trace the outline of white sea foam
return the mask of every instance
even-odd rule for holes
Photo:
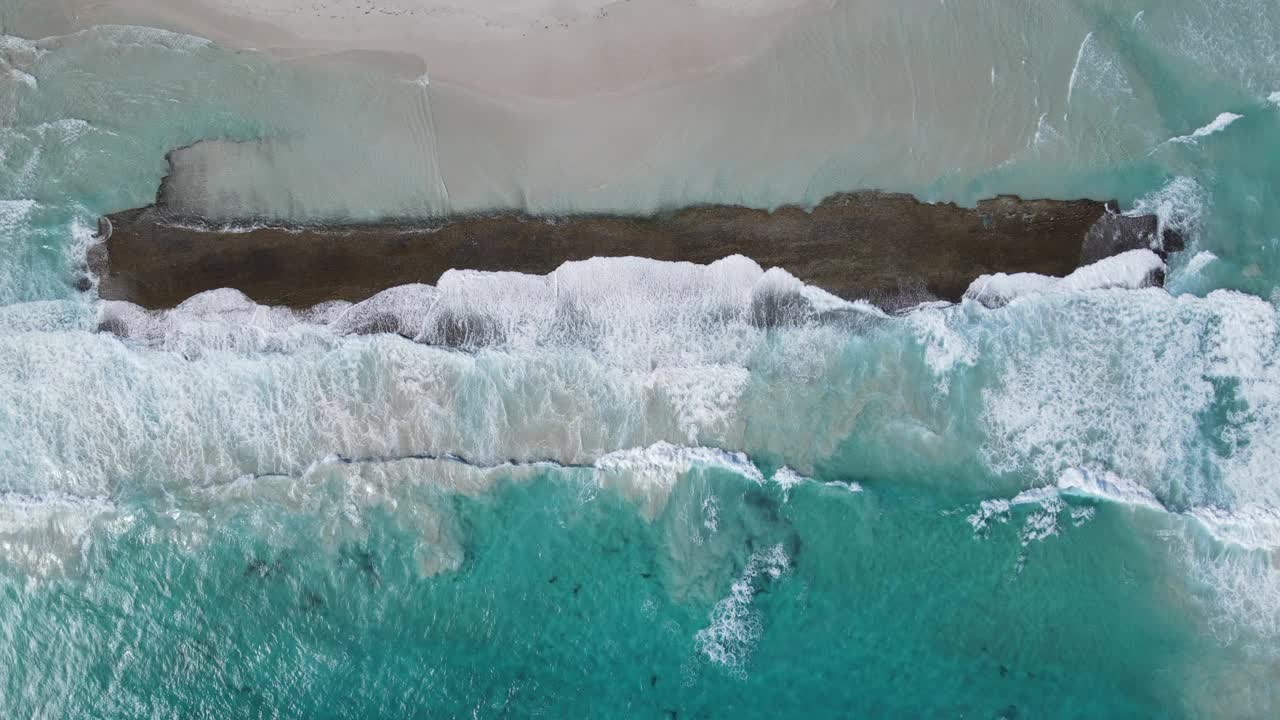
[[[734,411],[739,405],[750,379],[750,372],[744,367],[727,364],[717,364],[702,366],[663,367],[656,369],[648,376],[648,387],[669,406],[688,444],[697,444],[701,435],[718,436],[728,431],[736,419]]]
[[[1218,259],[1217,255],[1209,251],[1201,251],[1194,255],[1184,268],[1184,273],[1189,276],[1198,274],[1206,267],[1213,262]]]
[[[1042,541],[1059,534],[1059,516],[1066,507],[1060,496],[1052,495],[1043,499],[1040,503],[1040,508],[1030,514],[1026,519],[1020,535],[1020,539],[1023,546]]]
[[[1072,99],[1078,79],[1080,75],[1081,67],[1084,62],[1089,45],[1094,35],[1093,31],[1089,31],[1084,37],[1077,51],[1076,59],[1069,78],[1067,89],[1066,99],[1067,113],[1064,113],[1064,119],[1069,113]]]
[[[376,332],[388,332],[404,334],[409,337],[416,337],[424,332],[433,307],[440,298],[440,292],[433,286],[422,284],[410,284],[395,287],[382,291],[368,299],[340,309],[334,318],[332,324],[334,331],[341,334]]]
[[[762,330],[772,323],[804,324],[839,312],[884,319],[884,314],[866,303],[849,303],[798,281],[781,269],[764,270],[743,256],[732,256],[705,266],[634,258],[602,258],[566,263],[548,276],[535,276],[509,272],[447,271],[436,286],[411,285],[392,288],[353,306],[335,302],[301,312],[258,306],[234,290],[214,290],[196,296],[170,311],[149,313],[120,302],[104,304],[103,321],[115,321],[115,332],[157,346],[168,346],[195,331],[237,334],[244,327],[267,332],[281,332],[301,323],[327,327],[335,333],[399,332],[425,343],[473,348],[498,346],[511,350],[531,350],[548,345],[589,349],[607,356],[610,362],[643,369],[704,364],[735,366],[743,350],[762,338]],[[742,380],[729,381],[725,393]]]
[[[976,532],[984,531],[991,527],[993,522],[1007,522],[1009,518],[1008,514],[1011,507],[1010,501],[1004,499],[982,500],[975,512],[969,515],[966,519]]]
[[[539,441],[521,449],[518,439],[480,427],[466,446],[469,455],[527,457],[530,452],[575,461],[618,448],[592,439],[615,434],[631,438],[623,447],[658,442],[740,446],[743,399],[752,378],[745,359],[763,351],[765,364],[781,364],[802,375],[806,364],[821,366],[831,352],[822,347],[848,337],[849,317],[879,323],[889,318],[874,308],[840,300],[803,285],[782,271],[763,272],[753,261],[737,256],[704,266],[629,258],[600,259],[566,264],[546,277],[507,273],[448,272],[436,287],[416,285],[393,288],[355,305],[332,303],[303,311],[258,306],[232,289],[200,294],[171,311],[149,312],[126,303],[103,303],[101,325],[131,341],[193,359],[226,351],[250,359],[264,352],[299,355],[305,351],[338,350],[357,353],[352,335],[391,332],[414,338],[420,343],[505,354],[501,361],[479,357],[479,367],[527,367],[531,358],[544,376],[583,372],[567,380],[571,387],[546,391],[518,374],[501,377],[483,392],[515,394],[493,402],[508,408],[505,419],[523,425]],[[599,408],[601,427],[564,425],[583,412],[578,391],[625,404]],[[554,434],[538,429],[527,411],[556,417]],[[785,328],[788,343],[770,342],[770,327]],[[381,346],[390,339],[374,334],[369,340]],[[526,407],[512,416],[512,402]],[[597,383],[608,390],[587,389]]]
[[[762,272],[747,260],[706,267],[621,260],[614,265],[589,263],[544,277],[459,273],[439,287],[407,286],[354,306],[332,305],[302,317],[291,311],[256,306],[234,291],[215,292],[159,317],[109,302],[103,309],[129,325],[124,334],[193,360],[228,351],[244,359],[213,358],[184,365],[141,355],[121,377],[111,370],[133,353],[96,339],[78,355],[90,402],[126,419],[154,400],[164,406],[195,403],[181,432],[156,437],[169,450],[144,463],[161,475],[174,474],[187,453],[169,443],[204,445],[202,437],[225,435],[245,445],[196,464],[221,477],[264,471],[292,472],[335,449],[349,456],[455,452],[477,461],[552,459],[568,463],[592,463],[622,448],[708,445],[781,452],[793,469],[810,467],[853,429],[868,393],[894,392],[901,381],[891,367],[876,368],[853,386],[838,380],[849,337],[834,345],[808,345],[817,331],[798,327],[772,341],[750,319]],[[966,313],[963,307],[920,309],[898,323],[923,350],[930,370],[940,377],[958,365],[990,364],[996,380],[982,389],[985,436],[976,439],[994,470],[1026,472],[1055,480],[1072,467],[1108,466],[1163,498],[1184,496],[1192,507],[1216,501],[1222,488],[1193,474],[1187,487],[1169,488],[1166,469],[1196,467],[1201,431],[1191,409],[1207,407],[1215,395],[1204,378],[1244,379],[1255,412],[1249,424],[1230,429],[1241,437],[1261,438],[1273,400],[1267,393],[1274,309],[1235,293],[1174,300],[1160,293],[1095,294],[1072,291],[1027,296],[1004,316]],[[344,337],[385,312],[407,321],[409,335],[442,316],[440,306],[471,324],[470,338],[497,338],[500,353],[444,354],[388,336]],[[1243,483],[1271,458],[1270,443],[1253,439],[1224,463],[1232,483]],[[913,426],[911,405],[902,403],[899,442],[936,442],[942,460],[954,441],[922,417]],[[107,461],[132,444],[120,438],[106,453],[86,449],[82,477],[106,480],[120,472]],[[821,417],[819,431],[805,446],[773,444],[781,428]],[[69,449],[102,431],[53,421]],[[651,283],[626,302],[627,284],[608,275],[635,268]],[[1105,285],[1112,275],[1094,266],[1075,276],[1074,289]],[[274,407],[315,405],[319,411],[294,413],[288,426],[273,427]],[[780,394],[751,380],[760,371],[783,379]],[[1041,316],[1066,311],[1079,322],[1045,325]],[[1262,504],[1268,494],[1248,482],[1233,491],[1254,487],[1244,498]],[[120,382],[149,388],[140,399],[113,387]],[[34,422],[56,413],[15,403]],[[689,465],[667,460],[664,485]],[[225,341],[223,322],[248,338],[243,343]],[[770,417],[778,424],[743,425],[743,416]],[[234,429],[233,418],[249,418],[257,433]],[[613,296],[587,280],[595,276],[620,290]],[[277,361],[258,355],[264,348],[281,352]],[[62,355],[52,337],[44,356]],[[1204,359],[1194,356],[1200,346],[1213,350]],[[1134,254],[1156,266],[1148,251]],[[1104,432],[1112,442],[1089,441]]]
[[[1059,278],[1031,273],[999,273],[981,276],[973,281],[965,293],[965,297],[993,308],[1006,305],[1024,296],[1051,293],[1075,293],[1091,290],[1122,289],[1138,289],[1152,286],[1166,267],[1162,259],[1151,250],[1137,249],[1100,260],[1090,265],[1078,269],[1064,278]]]
[[[37,78],[33,75],[18,68],[9,68],[9,71],[12,77],[23,83],[28,87],[35,90],[38,86]]]
[[[1241,119],[1243,115],[1230,112],[1222,112],[1209,123],[1195,130],[1188,135],[1174,137],[1169,139],[1169,143],[1195,144],[1202,138],[1221,132],[1237,120]]]
[[[1045,326],[1050,307],[1063,308],[1046,297],[1028,307],[1010,306],[1019,317],[1009,321],[1018,330],[990,347],[1010,361],[1003,372],[1003,388],[984,390],[989,428],[984,453],[994,469],[1041,477],[1054,483],[1014,498],[986,501],[970,517],[976,533],[1009,519],[1014,502],[1041,501],[1048,492],[1062,498],[1085,496],[1134,508],[1136,512],[1158,512],[1204,547],[1188,554],[1186,562],[1193,577],[1211,591],[1212,613],[1224,636],[1276,627],[1268,615],[1275,605],[1256,601],[1279,581],[1272,560],[1280,539],[1275,511],[1280,501],[1272,470],[1280,460],[1280,377],[1276,308],[1263,300],[1234,292],[1217,291],[1204,298],[1129,293],[1121,303],[1085,295],[1071,299],[1075,327]],[[1052,529],[1042,507],[1023,531],[1024,540],[1062,531],[1064,514],[1056,512]],[[1209,450],[1216,442],[1229,448],[1222,456]],[[1217,424],[1205,426],[1204,417],[1219,417]],[[1107,468],[1109,472],[1080,470],[1091,467]]]
[[[981,501],[977,509],[966,518],[977,534],[983,534],[990,529],[993,523],[1005,523],[1010,520],[1012,509],[1023,506],[1035,506],[1024,520],[1019,535],[1023,547],[1060,534],[1062,517],[1065,512],[1073,526],[1078,526],[1093,518],[1094,510],[1090,507],[1069,507],[1063,498],[1076,497],[1104,501],[1130,507],[1154,510],[1164,512],[1164,508],[1146,488],[1108,472],[1096,472],[1072,468],[1062,474],[1055,485],[1027,489],[1008,499],[993,499]]]
[[[949,390],[949,377],[953,370],[962,366],[972,367],[977,363],[978,353],[971,341],[952,324],[962,321],[955,313],[949,312],[949,304],[945,307],[921,307],[907,316],[907,322],[914,331],[918,340],[924,347],[925,361],[935,378],[935,388],[940,395],[945,395]]]
[[[36,55],[42,52],[35,41],[14,35],[0,34],[0,51],[9,54],[18,53],[28,55]]]
[[[758,483],[765,482],[762,473],[749,460],[745,454],[706,447],[682,447],[663,442],[646,447],[615,451],[599,458],[593,465],[604,473],[628,474],[639,484],[647,486],[671,487],[681,474],[689,472],[695,466],[718,468],[730,471]]]
[[[793,488],[807,482],[812,482],[811,478],[801,475],[789,467],[784,466],[775,471],[770,480],[782,490],[785,499]]]
[[[719,528],[719,507],[717,498],[714,496],[709,496],[704,499],[702,504],[703,516],[703,526],[708,532],[713,533],[717,532]]]
[[[756,643],[763,632],[763,617],[752,605],[760,583],[779,580],[790,569],[790,561],[781,544],[754,552],[740,576],[731,584],[729,594],[716,603],[709,616],[710,624],[696,634],[694,639],[697,649],[711,662],[740,674],[745,674],[745,666]]]
[[[1266,657],[1274,657],[1280,636],[1280,570],[1275,566],[1272,553],[1205,553],[1192,550],[1189,545],[1184,558],[1193,582],[1213,590],[1207,606],[1210,617],[1209,627],[1218,642],[1227,645],[1254,645],[1253,649]]]
[[[43,332],[53,332],[79,330],[84,331],[92,330],[94,326],[94,316],[93,309],[82,302],[74,300],[42,300],[4,305],[0,305],[0,334],[13,334]]]
[[[105,303],[103,313],[123,320],[127,335],[193,360],[230,351],[245,358],[229,363],[218,358],[165,370],[171,361],[141,356],[133,383],[143,383],[157,401],[215,407],[214,387],[243,408],[222,420],[225,410],[195,412],[183,436],[199,446],[205,432],[245,438],[231,427],[231,417],[258,416],[262,438],[248,443],[253,452],[219,453],[226,463],[199,462],[217,477],[267,471],[294,472],[318,456],[337,450],[351,456],[455,452],[482,462],[547,458],[569,463],[591,463],[621,448],[698,444],[782,451],[792,467],[807,467],[853,427],[856,411],[836,411],[833,401],[857,409],[881,383],[897,383],[884,368],[830,397],[818,392],[809,403],[798,390],[840,371],[838,346],[810,346],[811,331],[797,328],[775,344],[748,318],[759,266],[740,264],[747,283],[699,290],[715,267],[674,266],[690,280],[668,295],[639,308],[574,281],[592,273],[530,277],[459,273],[452,283],[402,288],[356,306],[335,305],[300,314],[255,305],[234,291],[214,292],[159,318],[128,306]],[[1169,489],[1149,480],[1166,474],[1154,468],[1195,466],[1188,453],[1201,441],[1162,442],[1198,432],[1192,418],[1165,408],[1201,406],[1213,399],[1203,377],[1257,377],[1246,390],[1263,393],[1269,306],[1227,295],[1174,301],[1161,294],[1106,296],[1065,292],[1044,296],[1003,320],[969,315],[961,308],[923,308],[902,321],[923,348],[930,369],[941,377],[952,367],[989,361],[972,349],[989,342],[999,381],[982,391],[990,435],[983,455],[998,470],[1028,467],[1055,478],[1071,467],[1112,466],[1160,495]],[[411,320],[409,335],[442,305],[472,320],[477,333],[501,338],[501,354],[442,354],[386,336],[343,337],[383,311]],[[778,417],[779,427],[821,416],[820,431],[808,446],[773,446],[771,425],[743,426],[744,413],[772,413],[776,406],[796,411]],[[115,409],[140,404],[113,389],[109,361],[89,394]],[[1215,362],[1187,378],[1187,351],[1204,345],[1203,328],[1214,327]],[[296,414],[288,433],[268,427],[276,403],[325,408],[325,412]],[[1248,477],[1253,463],[1265,462],[1268,443],[1258,442],[1233,456],[1234,477]],[[759,371],[790,374],[798,383],[778,397],[750,380]],[[1043,338],[1040,312],[1060,312],[1067,302],[1081,326],[1053,326],[1053,337]],[[86,455],[84,477],[112,477],[108,453]],[[96,353],[107,359],[120,351],[96,341],[78,364],[93,378]],[[261,397],[256,389],[275,374],[295,381]],[[1083,440],[1102,430],[1115,440],[1106,446]],[[1111,372],[1120,355],[1134,375]],[[357,368],[362,385],[349,386],[347,368]],[[637,263],[652,278],[665,264]],[[275,362],[258,355],[264,348],[284,354]],[[227,341],[222,323],[247,339]],[[155,471],[177,467],[157,454]],[[1107,343],[1125,336],[1143,337],[1143,343]],[[472,408],[460,424],[455,414],[462,405]],[[1115,322],[1130,329],[1120,334],[1105,329]],[[1212,499],[1211,485],[1191,489]],[[1261,393],[1253,406],[1275,404]],[[186,384],[170,386],[170,373]],[[742,360],[755,353],[752,370]],[[494,301],[485,292],[507,293]]]
[[[34,64],[46,51],[38,47],[33,41],[15,36],[0,34],[0,69],[7,69],[9,76],[30,89],[37,89],[39,85],[38,79],[31,71]]]
[[[1216,507],[1200,507],[1192,509],[1188,514],[1199,522],[1217,541],[1250,550],[1280,551],[1280,508],[1267,505],[1246,505],[1229,510]]]
[[[35,201],[27,199],[17,200],[0,200],[0,251],[4,251],[0,258],[0,303],[6,304],[26,299],[22,292],[28,272],[23,260],[29,250],[25,245],[28,236],[22,231],[37,207]]]
[[[1280,572],[1269,559],[1280,550],[1280,510],[1273,506],[1244,506],[1229,510],[1217,507],[1195,507],[1186,512],[1172,513],[1146,488],[1110,473],[1070,469],[1052,486],[1030,489],[1008,499],[983,500],[967,519],[977,535],[983,535],[996,523],[1008,523],[1014,507],[1035,506],[1026,517],[1018,536],[1023,547],[1061,534],[1064,511],[1077,528],[1095,516],[1094,507],[1068,506],[1063,499],[1071,497],[1099,500],[1138,511],[1151,511],[1187,521],[1184,527],[1205,532],[1224,551],[1194,550],[1196,543],[1188,539],[1183,558],[1195,579],[1213,589],[1212,614],[1214,631],[1223,641],[1234,642],[1241,636],[1272,638],[1280,636],[1280,624],[1274,621],[1274,611],[1279,607],[1270,589],[1280,587]],[[1019,557],[1020,567],[1026,556]]]
[[[1265,464],[1280,458],[1272,428],[1280,426],[1280,401],[1275,392],[1276,309],[1260,299],[1219,290],[1206,298],[1170,297],[1161,293],[1126,293],[1121,299],[1088,293],[1070,296],[1074,322],[1069,326],[1043,324],[1052,308],[1062,308],[1048,296],[1009,308],[1013,313],[1000,330],[992,317],[992,350],[1002,358],[1001,380],[983,390],[988,429],[984,454],[994,470],[1028,472],[1045,480],[1054,480],[1071,467],[1104,467],[1147,488],[1163,501],[1185,507],[1218,503],[1229,493],[1241,501],[1260,502],[1275,496],[1258,478],[1266,477]],[[1216,411],[1218,381],[1239,383],[1228,388],[1251,408],[1249,414],[1233,415],[1221,431],[1207,430],[1198,419]],[[1224,432],[1231,441],[1247,439],[1227,458],[1213,461],[1223,477],[1205,475],[1208,432]]]
[[[43,138],[50,133],[55,133],[59,142],[71,143],[79,139],[95,128],[89,122],[78,118],[62,118],[37,124],[33,129]],[[103,131],[109,134],[115,134],[110,131]]]
[[[672,488],[679,479],[696,468],[718,469],[736,474],[756,483],[765,483],[764,476],[745,454],[704,447],[684,447],[661,442],[647,447],[621,450],[606,454],[593,462],[597,472],[596,480],[601,486],[614,489],[637,504],[645,518],[653,519],[664,509]]]
[[[27,462],[42,464],[52,455],[78,467],[72,487],[105,489],[120,481],[177,483],[276,473],[294,476],[320,457],[335,453],[354,458],[457,454],[482,464],[550,459],[569,464],[590,463],[621,449],[667,444],[747,447],[746,433],[759,433],[743,423],[753,372],[784,373],[805,384],[831,371],[832,352],[851,337],[846,326],[824,326],[805,297],[776,272],[766,292],[757,290],[764,273],[747,259],[735,258],[708,266],[621,259],[572,264],[548,276],[452,272],[437,286],[397,287],[360,304],[333,303],[302,311],[260,306],[233,289],[205,292],[168,311],[153,312],[122,302],[99,304],[100,326],[128,339],[55,333],[4,345],[0,372],[28,390],[2,405],[13,413],[6,444],[28,445]],[[780,327],[785,342],[756,320],[761,292],[774,303],[781,297],[796,323]],[[888,321],[886,316],[814,294],[827,307]],[[472,352],[458,354],[376,332],[389,330]],[[813,432],[814,449],[832,444],[842,431],[839,424]],[[72,397],[88,409],[69,422],[58,418]],[[809,450],[790,451],[802,468],[811,461]]]
[[[208,352],[233,352],[244,354],[322,349],[333,346],[338,339],[322,328],[339,317],[347,308],[345,303],[328,304],[304,311],[258,305],[238,290],[225,288],[197,294],[170,310],[149,311],[124,301],[106,301],[99,306],[99,320],[106,328],[152,348],[175,352],[192,359]]]
[[[28,199],[19,199],[15,200],[0,200],[0,232],[8,234],[16,231],[36,207],[36,201]]]
[[[1176,176],[1160,188],[1137,199],[1131,209],[1124,214],[1131,216],[1156,215],[1158,222],[1157,235],[1162,235],[1167,228],[1183,234],[1190,244],[1197,239],[1202,224],[1207,195],[1205,190],[1195,179],[1185,176]]]
[[[1062,474],[1057,483],[1057,489],[1061,494],[1099,499],[1129,506],[1164,511],[1164,506],[1147,488],[1109,472],[1093,472],[1076,468],[1071,468]]]

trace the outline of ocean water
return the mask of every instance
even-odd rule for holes
[[[151,28],[112,26],[44,39],[8,34],[0,42],[0,683],[3,717],[658,717],[1272,718],[1280,711],[1280,101],[1280,5],[1224,0],[1215,2],[841,3],[827,17],[790,28],[768,53],[694,89],[678,87],[601,107],[505,109],[470,92],[341,64],[289,64]],[[931,303],[897,315],[841,300],[739,257],[704,266],[613,258],[568,264],[547,277],[451,271],[435,286],[400,287],[364,303],[295,311],[257,306],[232,290],[202,294],[172,311],[152,313],[75,289],[98,214],[151,203],[171,149],[202,141],[191,150],[210,174],[184,198],[205,214],[314,220],[513,206],[536,210],[643,210],[692,202],[810,203],[835,190],[875,186],[963,204],[994,193],[1116,199],[1185,233],[1189,249],[1170,258],[1166,288],[1101,289],[1088,283],[1025,282],[1005,306]],[[376,312],[393,312],[414,338],[348,332]],[[21,31],[27,2],[1,0],[0,30]],[[102,319],[121,320],[125,337],[94,331]],[[606,167],[639,168],[599,187]],[[783,322],[758,321],[782,297]]]

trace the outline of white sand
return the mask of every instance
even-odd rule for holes
[[[205,37],[225,45],[272,51],[286,57],[344,54],[350,58],[387,63],[401,72],[428,73],[431,81],[463,86],[491,95],[566,98],[628,90],[683,81],[728,63],[739,62],[770,47],[771,38],[791,19],[831,6],[830,0],[472,0],[52,0],[48,8],[31,10],[41,34],[60,34],[98,24],[125,24],[157,27]]]
[[[1068,3],[940,2],[936,0],[628,0],[601,5],[599,0],[47,0],[5,17],[6,31],[32,38],[107,23],[154,25],[291,58],[346,57],[373,63],[352,73],[310,60],[272,77],[293,82],[241,98],[224,86],[226,111],[263,122],[275,131],[251,143],[202,143],[181,154],[182,164],[201,169],[181,182],[188,209],[212,217],[363,218],[518,208],[537,213],[647,211],[706,202],[765,207],[818,201],[832,192],[868,188],[918,193],[925,198],[970,200],[1004,190],[1039,195],[1061,192],[1054,178],[1081,176],[1137,158],[1167,136],[1149,95],[1085,15]],[[211,90],[196,82],[172,86],[173,103]],[[985,174],[995,174],[1001,184],[974,185]]]

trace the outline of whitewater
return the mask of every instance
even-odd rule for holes
[[[575,79],[488,59],[451,65],[448,35],[402,72],[366,58],[295,58],[289,43],[342,42],[322,17],[279,43],[237,47],[222,23],[201,36],[130,9],[154,3],[104,3],[83,27],[61,25],[63,5],[0,0],[0,401],[0,714],[9,717],[1178,717],[1272,718],[1280,707],[1280,130],[1280,7],[1271,2],[885,3],[691,3],[689,22],[724,21],[725,33],[668,71],[616,52],[614,71],[582,66],[568,38],[616,25],[642,8],[496,3],[493,17],[438,2],[439,20],[509,41],[556,16],[565,35],[526,50]],[[737,255],[704,266],[627,257],[568,262],[546,275],[452,269],[435,284],[399,285],[361,302],[272,308],[225,287],[158,311],[100,297],[86,261],[102,214],[152,203],[170,151],[199,141],[189,160],[203,169],[186,200],[212,221],[308,222],[515,208],[530,212],[641,212],[715,202],[771,208],[866,186],[968,205],[995,194],[1112,199],[1187,238],[1183,253],[1131,250],[1058,278],[996,270],[975,279],[960,302],[928,301],[898,311],[835,295]],[[406,3],[334,3],[343,23]],[[299,2],[251,18],[267,27]],[[218,13],[257,6],[208,0]]]

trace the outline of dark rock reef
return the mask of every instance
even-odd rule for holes
[[[443,272],[453,268],[545,274],[565,262],[599,256],[639,256],[661,260],[707,263],[736,253],[749,257],[765,268],[779,266],[804,281],[848,299],[865,298],[890,308],[935,298],[958,300],[974,277],[993,272],[1028,272],[1062,276],[1082,265],[1129,249],[1149,247],[1163,252],[1181,249],[1181,237],[1159,230],[1155,217],[1126,217],[1099,200],[1025,200],[1007,195],[980,202],[973,208],[920,202],[909,195],[864,191],[831,196],[811,210],[790,206],[771,212],[734,206],[697,206],[649,216],[581,215],[545,218],[507,211],[429,221],[284,226],[246,223],[236,226],[213,226],[198,218],[172,212],[162,203],[108,215],[101,228],[103,240],[90,251],[90,266],[100,278],[99,291],[102,298],[127,300],[149,308],[171,307],[199,292],[222,287],[235,288],[262,304],[304,307],[331,300],[361,301],[389,287],[411,283],[434,284]]]

